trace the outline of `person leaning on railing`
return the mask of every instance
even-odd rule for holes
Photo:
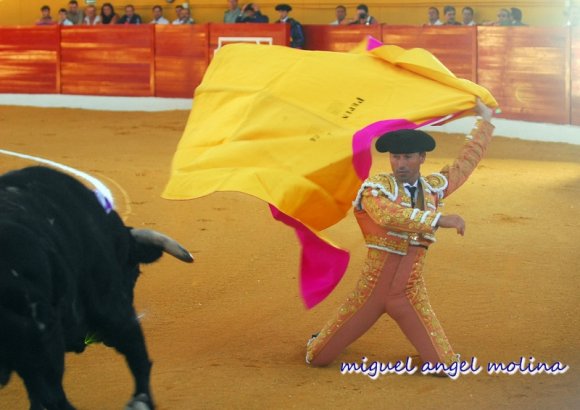
[[[461,25],[461,23],[456,20],[456,11],[455,7],[448,5],[444,7],[444,11],[445,21],[444,25]]]
[[[223,23],[236,23],[236,19],[242,15],[242,11],[238,4],[238,0],[228,0],[228,9],[224,12]]]
[[[65,8],[61,8],[58,13],[59,17],[58,24],[64,26],[70,26],[74,24],[67,18],[67,11]]]
[[[474,19],[474,9],[471,7],[467,6],[462,9],[462,15],[463,25],[466,26],[475,26],[477,25]]]
[[[46,5],[45,5],[40,8],[41,13],[41,17],[36,23],[36,25],[53,25],[57,23],[52,19],[52,18],[50,14],[50,7]]]
[[[85,12],[85,17],[83,21],[83,25],[98,25],[102,24],[101,18],[99,14],[97,16],[96,7],[92,5],[90,5],[86,7]]]
[[[189,7],[185,7],[185,3],[178,11],[176,7],[176,10],[179,14],[179,18],[173,21],[172,24],[175,25],[188,25],[195,24],[195,20],[191,17],[191,13]]]
[[[356,9],[356,16],[354,20],[349,24],[354,25],[374,25],[379,23],[374,17],[369,14],[369,10],[367,5],[363,4],[359,4]]]
[[[104,3],[101,8],[101,18],[102,24],[116,24],[119,18],[114,9],[114,6],[110,3]]]
[[[67,16],[70,21],[75,25],[82,25],[84,19],[84,15],[83,11],[79,9],[78,2],[75,0],[71,0],[68,4],[68,11]]]
[[[335,10],[336,20],[330,23],[330,25],[347,25],[353,22],[353,19],[347,17],[347,11],[345,6],[341,5],[340,5],[335,8]]]
[[[163,15],[163,9],[160,5],[156,5],[152,7],[152,10],[153,18],[150,23],[153,24],[160,24],[164,25],[169,24],[169,22]]]
[[[268,16],[264,15],[260,12],[259,7],[256,3],[248,3],[242,7],[242,15],[236,18],[236,23],[268,23],[269,21]]]
[[[133,5],[127,5],[125,8],[125,15],[122,16],[119,20],[117,24],[128,24],[137,25],[142,23],[142,19],[141,19],[140,15],[136,14],[135,10]]]

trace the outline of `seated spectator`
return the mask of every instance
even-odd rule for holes
[[[165,18],[163,16],[163,10],[161,6],[159,5],[154,5],[152,9],[153,18],[150,23],[153,24],[169,24],[169,21]]]
[[[528,24],[524,24],[522,21],[523,15],[522,16],[522,11],[518,8],[511,8],[511,10],[512,26],[528,26]]]
[[[175,7],[176,19],[172,21],[172,24],[181,24],[180,19],[181,15],[181,11],[183,7],[180,5],[178,5]]]
[[[292,7],[287,4],[278,4],[274,9],[279,12],[280,19],[275,22],[280,23],[290,24],[290,32],[291,36],[290,41],[290,47],[294,48],[303,49],[305,42],[305,38],[303,28],[301,24],[297,21],[289,16],[289,12],[292,12]]]
[[[118,16],[115,12],[113,5],[110,3],[104,3],[101,8],[101,20],[102,24],[117,24],[118,20]]]
[[[85,12],[85,19],[84,17],[83,25],[99,25],[103,22],[101,22],[101,17],[97,14],[96,7],[92,5],[90,5],[86,7]]]
[[[36,25],[51,25],[55,24],[50,14],[50,7],[46,5],[41,7],[40,12],[41,10],[41,17],[36,23]]]
[[[175,20],[174,20],[172,24],[177,25],[183,25],[194,24],[195,22],[191,15],[189,7],[184,7],[187,5],[185,4],[183,5],[179,11],[179,19]]]
[[[434,7],[430,7],[428,10],[428,21],[427,25],[430,26],[439,26],[444,24],[439,19],[439,12],[438,8]]]
[[[242,15],[236,19],[236,23],[269,23],[269,18],[265,15],[261,14],[260,10],[258,5],[254,3],[248,3],[242,7]]]
[[[68,9],[67,18],[75,25],[82,25],[84,20],[84,15],[83,11],[79,9],[78,3],[77,0],[70,0],[68,4]]]
[[[456,20],[456,10],[454,6],[452,6],[448,5],[444,7],[444,11],[445,21],[444,25],[461,25],[461,23]]]
[[[510,11],[504,8],[503,8],[501,9],[500,9],[497,15],[498,20],[493,22],[486,22],[481,25],[490,26],[511,26],[511,20]]]
[[[65,8],[61,8],[59,11],[59,17],[58,24],[64,26],[70,26],[74,24],[67,18],[67,11]]]
[[[336,20],[330,23],[332,25],[346,25],[351,24],[353,20],[351,19],[346,17],[347,14],[346,7],[342,5],[338,5],[335,10],[336,16]]]
[[[378,21],[373,17],[369,15],[368,7],[364,4],[359,4],[356,9],[356,15],[354,20],[350,24],[367,25],[371,25],[378,24]]]
[[[228,8],[224,13],[223,22],[226,23],[236,23],[236,19],[242,15],[242,11],[238,4],[238,0],[228,0]]]
[[[463,25],[468,26],[476,26],[476,24],[474,20],[474,9],[468,6],[462,9],[462,13]]]
[[[135,13],[135,10],[133,5],[127,5],[125,8],[125,15],[124,15],[119,19],[117,24],[137,24],[137,25],[142,23],[142,19],[139,15]]]

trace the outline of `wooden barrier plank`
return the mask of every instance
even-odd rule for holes
[[[209,59],[212,59],[215,52],[220,48],[227,44],[244,42],[249,43],[258,44],[281,45],[288,46],[290,42],[290,24],[275,24],[245,23],[235,24],[209,23]]]
[[[571,123],[574,125],[580,125],[580,27],[573,27],[571,30]]]
[[[524,27],[478,27],[478,78],[481,85],[487,87],[494,95],[498,101],[502,110],[501,117],[528,121],[564,124],[570,123],[570,28]]]
[[[81,26],[65,27],[61,28],[61,68],[62,94],[78,94],[124,96],[153,96],[155,83],[154,68],[154,53],[155,49],[154,38],[155,25],[128,26],[121,25],[117,26],[101,26],[85,27]]]
[[[32,93],[36,94],[47,93],[60,93],[59,76],[59,53],[60,33],[57,26],[17,27],[0,27],[0,93]]]
[[[155,82],[156,86],[155,95],[162,97],[171,97],[192,98],[195,88],[200,84],[208,64],[209,27],[206,23],[202,25],[155,25]]]
[[[363,26],[356,25],[346,26],[318,25],[306,25],[304,28],[306,43],[305,48],[309,50],[317,50],[343,52],[347,52],[353,49],[369,36],[381,39],[381,25]]]
[[[407,49],[416,48],[423,48],[429,51],[435,56],[458,77],[477,82],[477,27],[445,26],[430,27],[402,26],[395,26],[383,25],[382,36],[383,43],[396,45]]]

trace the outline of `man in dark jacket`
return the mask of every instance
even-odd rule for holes
[[[236,18],[236,23],[269,23],[269,18],[261,13],[257,5],[253,3],[247,3],[242,9],[242,15]]]
[[[125,15],[120,18],[118,22],[118,24],[141,24],[142,20],[140,16],[139,15],[135,13],[135,10],[133,5],[127,5],[125,8]]]
[[[274,9],[279,12],[280,18],[275,23],[283,23],[290,24],[291,28],[290,27],[291,34],[290,45],[292,48],[296,48],[300,49],[304,48],[305,43],[305,39],[303,27],[299,22],[292,18],[288,15],[292,8],[289,4],[278,4]]]

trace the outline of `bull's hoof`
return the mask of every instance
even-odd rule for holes
[[[131,401],[126,405],[125,410],[153,410],[153,406],[151,401],[148,395],[144,393],[141,393],[133,397]]]

